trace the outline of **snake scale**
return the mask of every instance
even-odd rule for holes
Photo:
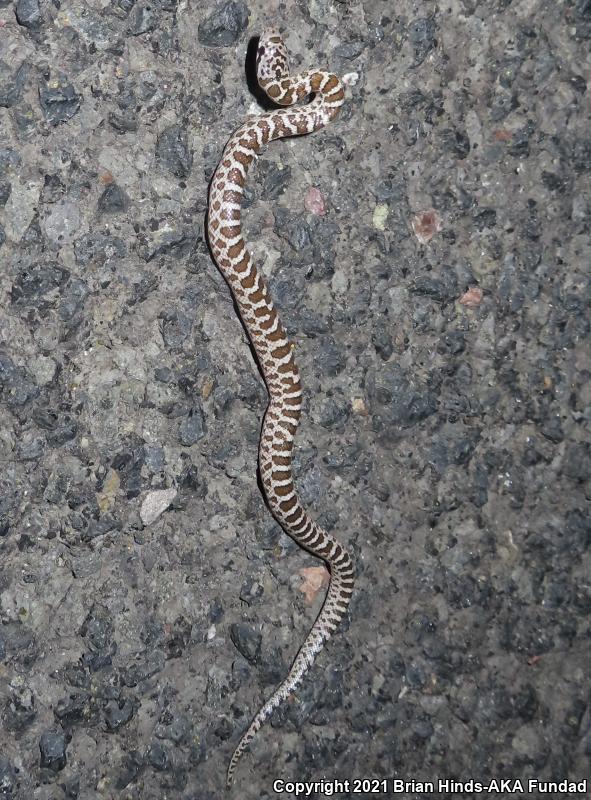
[[[260,36],[256,57],[257,75],[260,86],[277,105],[289,106],[312,95],[313,99],[303,106],[277,109],[248,119],[229,139],[211,182],[207,228],[210,247],[218,267],[231,288],[243,323],[256,353],[270,397],[262,427],[259,449],[259,472],[269,508],[285,532],[310,553],[324,560],[330,571],[330,583],[323,606],[284,680],[258,712],[238,743],[228,766],[227,785],[231,785],[239,759],[271,712],[293,692],[344,615],[353,592],[354,574],[352,559],[342,544],[317,525],[302,506],[293,484],[292,467],[293,444],[302,407],[302,389],[292,347],[275,308],[266,283],[246,247],[241,228],[241,206],[248,167],[270,140],[311,133],[326,126],[336,115],[344,100],[343,86],[336,76],[325,71],[311,70],[293,77],[289,74],[287,50],[278,30],[269,27]]]

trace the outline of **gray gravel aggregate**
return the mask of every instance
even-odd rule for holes
[[[306,393],[294,464],[300,493],[316,519],[351,548],[359,574],[350,613],[292,701],[275,711],[239,767],[237,797],[273,798],[273,779],[590,779],[591,744],[589,685],[591,590],[590,130],[591,6],[588,0],[296,1],[270,5],[262,0],[191,3],[174,0],[0,0],[0,796],[9,800],[200,799],[222,797],[227,760],[252,715],[285,674],[322,601],[305,580],[320,563],[285,537],[263,504],[256,476],[257,444],[266,393],[227,287],[211,260],[203,231],[208,184],[227,138],[245,118],[261,109],[253,89],[251,40],[270,22],[283,28],[294,67],[329,66],[347,79],[347,102],[338,120],[313,136],[272,143],[251,170],[245,200],[245,233],[294,343]]]

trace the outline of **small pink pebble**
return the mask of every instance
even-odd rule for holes
[[[475,308],[479,306],[483,298],[483,293],[480,287],[475,286],[469,288],[459,299],[460,304],[464,305],[470,308]]]
[[[434,209],[419,213],[412,218],[411,223],[415,234],[418,240],[423,244],[429,242],[434,235],[442,230],[442,219]]]
[[[304,204],[307,210],[316,215],[320,216],[324,216],[326,212],[324,198],[320,190],[315,187],[310,187],[304,199]]]

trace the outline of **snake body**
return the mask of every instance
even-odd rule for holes
[[[322,609],[298,653],[287,676],[258,712],[241,738],[230,760],[227,773],[227,786],[231,785],[239,759],[262,725],[276,707],[293,692],[344,615],[353,592],[354,574],[352,559],[343,545],[314,522],[301,504],[293,484],[292,469],[293,443],[301,413],[302,401],[301,383],[292,348],[264,280],[246,247],[241,228],[241,206],[248,167],[270,140],[311,133],[327,125],[336,115],[344,100],[344,92],[340,80],[329,72],[312,70],[290,77],[287,50],[277,29],[266,29],[260,37],[256,58],[258,82],[275,104],[286,106],[313,95],[311,103],[291,109],[281,108],[248,119],[229,140],[211,182],[208,217],[208,238],[215,261],[231,289],[243,323],[256,353],[270,398],[262,427],[259,449],[259,469],[268,507],[285,532],[310,553],[324,560],[330,571],[330,583]]]

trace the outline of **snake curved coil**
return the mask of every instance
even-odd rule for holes
[[[270,398],[262,427],[259,450],[259,471],[269,508],[285,532],[310,553],[324,560],[330,571],[330,583],[322,609],[299,651],[287,676],[258,712],[238,743],[227,769],[227,786],[231,785],[239,759],[271,712],[294,691],[345,613],[353,592],[354,574],[352,559],[345,548],[311,519],[301,504],[293,484],[292,471],[293,443],[301,413],[302,399],[301,383],[292,348],[269,293],[266,283],[246,247],[241,230],[241,206],[248,167],[264,146],[273,139],[311,133],[324,127],[335,117],[344,101],[343,86],[336,76],[325,71],[311,70],[290,77],[287,51],[279,31],[269,27],[260,36],[256,59],[258,81],[263,90],[277,105],[289,106],[312,95],[314,99],[306,105],[274,110],[249,119],[236,131],[227,144],[211,183],[207,229],[210,246],[217,265],[231,288],[243,323],[256,353]]]

